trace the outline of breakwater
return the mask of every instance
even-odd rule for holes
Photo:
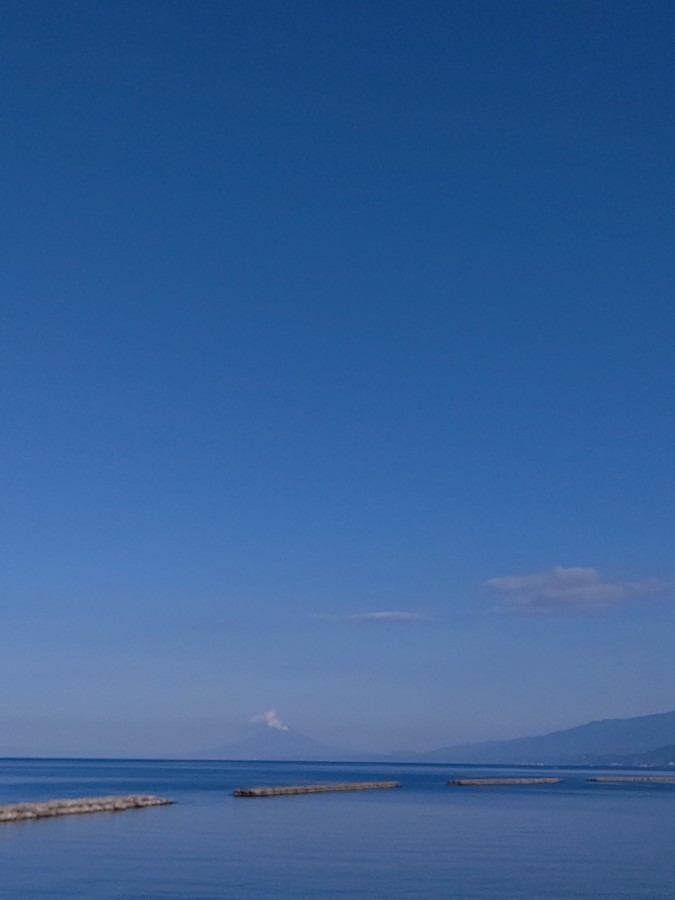
[[[543,784],[553,784],[562,782],[562,778],[554,777],[545,777],[521,778],[516,777],[512,778],[487,778],[465,779],[455,779],[447,782],[452,786],[479,786],[502,785],[520,785]]]
[[[71,799],[60,799],[41,802],[28,802],[0,805],[0,823],[54,817],[59,816],[103,812],[113,812],[171,804],[175,801],[150,795],[127,795],[119,796],[94,797]]]
[[[383,781],[381,782],[326,783],[302,785],[270,786],[247,788],[238,788],[233,791],[233,797],[266,797],[318,793],[386,789],[399,788],[401,784],[395,781]]]
[[[587,782],[606,783],[670,783],[675,784],[675,776],[659,775],[641,775],[639,776],[597,776],[588,778]]]

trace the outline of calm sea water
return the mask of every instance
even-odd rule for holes
[[[151,792],[175,798],[176,806],[0,825],[0,898],[227,898],[247,900],[299,900],[305,898],[609,898],[675,899],[675,785],[594,785],[586,782],[587,771],[532,771],[535,775],[556,774],[566,779],[558,786],[449,788],[445,781],[458,775],[507,774],[512,770],[448,766],[193,762],[0,760],[0,803],[60,797]],[[312,782],[327,780],[400,780],[401,790],[237,800],[230,793],[237,786]]]

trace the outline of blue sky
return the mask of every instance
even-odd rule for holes
[[[234,736],[256,714],[273,706],[285,722],[331,743],[381,750],[424,747],[549,730],[604,716],[629,716],[673,708],[673,438],[675,60],[675,10],[669,2],[316,2],[9,2],[1,11],[2,101],[2,518],[0,747],[45,752],[153,752],[164,747],[198,750]]]

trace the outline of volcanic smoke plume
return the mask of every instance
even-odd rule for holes
[[[264,724],[271,728],[283,731],[288,731],[289,727],[280,720],[275,709],[270,709],[262,713],[255,715],[251,720],[252,723],[259,724]]]

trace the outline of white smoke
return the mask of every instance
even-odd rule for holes
[[[264,724],[271,728],[283,731],[288,731],[289,727],[281,721],[277,714],[276,709],[268,709],[268,710],[252,717],[251,722],[257,724]]]

